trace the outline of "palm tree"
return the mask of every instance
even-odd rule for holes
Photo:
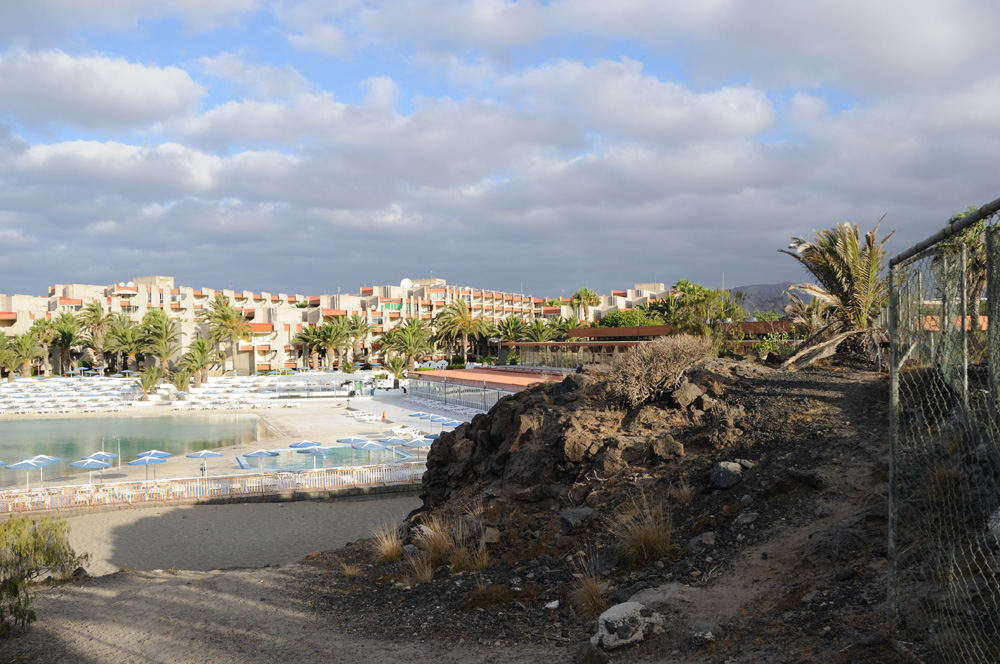
[[[807,364],[832,354],[841,341],[860,332],[872,332],[863,336],[862,340],[874,356],[878,354],[880,336],[884,336],[884,331],[873,332],[878,316],[888,299],[888,276],[882,276],[887,256],[884,246],[893,233],[880,240],[876,239],[881,220],[873,230],[866,233],[862,242],[857,224],[838,224],[836,229],[817,230],[815,242],[808,242],[801,238],[793,238],[787,250],[779,250],[800,262],[820,283],[795,285],[790,288],[817,298],[830,306],[832,322],[824,326],[803,343],[798,351],[786,361],[785,366],[790,367],[801,361]]]
[[[475,316],[463,299],[451,301],[437,316],[435,322],[440,332],[446,334],[453,334],[462,338],[462,346],[461,346],[463,362],[467,361],[468,336],[478,334],[487,328],[487,323],[483,318]]]
[[[352,343],[352,351],[351,362],[355,361],[363,349],[367,347],[370,335],[374,328],[367,318],[358,313],[353,313],[347,320],[346,324]]]
[[[144,368],[136,381],[142,392],[141,401],[149,401],[148,393],[156,393],[156,386],[164,376],[158,365],[152,365]]]
[[[102,370],[104,366],[104,339],[112,321],[111,313],[106,313],[100,303],[95,301],[86,305],[76,318],[81,327],[88,332],[93,343],[95,359],[94,365],[95,369]]]
[[[9,381],[13,382],[18,365],[9,346],[8,340],[4,339],[2,344],[0,344],[0,368],[4,368],[8,370]]]
[[[394,377],[394,389],[399,388],[399,381],[404,377],[407,370],[406,358],[397,355],[386,359],[382,366]]]
[[[517,352],[517,342],[520,341],[524,333],[525,324],[520,318],[514,317],[509,317],[500,321],[497,327],[500,340],[509,344],[509,354],[513,354]],[[498,356],[498,362],[502,361]]]
[[[50,355],[49,350],[55,339],[56,333],[54,324],[49,319],[36,319],[29,328],[28,333],[37,340],[43,349],[42,366],[39,372],[44,375],[48,375],[51,371]]]
[[[314,326],[306,326],[292,340],[292,344],[301,344],[309,354],[309,359],[306,364],[314,367],[318,366],[321,345],[319,337],[318,328]]]
[[[186,393],[194,374],[190,369],[184,368],[173,373],[170,378],[171,382],[177,390],[177,391]]]
[[[169,373],[169,360],[179,348],[179,344],[175,343],[180,334],[177,323],[173,321],[160,309],[150,309],[144,317],[141,326],[143,341],[148,352],[160,362],[161,373],[165,376]]]
[[[317,339],[320,348],[325,348],[328,368],[332,369],[334,353],[340,356],[339,349],[349,346],[351,342],[347,321],[344,317],[336,317],[333,322],[324,323],[317,331]],[[353,366],[353,361],[346,363],[342,361],[340,363],[342,370],[346,364]]]
[[[55,335],[53,343],[59,350],[59,373],[62,374],[73,367],[66,368],[71,362],[73,347],[79,345],[82,341],[79,325],[71,313],[63,312],[54,322]]]
[[[602,300],[601,296],[594,291],[588,288],[582,288],[571,296],[571,302],[572,306],[583,311],[583,319],[589,321],[590,308],[595,307],[600,305]]]
[[[407,368],[411,368],[416,357],[424,355],[432,349],[431,333],[424,321],[417,319],[407,319],[403,324],[381,335],[380,340],[384,349],[398,354],[405,358]]]
[[[199,337],[188,346],[187,350],[181,358],[181,363],[183,367],[191,372],[195,388],[200,388],[203,381],[207,380],[207,373],[209,368],[220,361],[220,352],[214,348],[210,341]]]
[[[30,333],[14,336],[8,341],[7,348],[11,364],[7,365],[11,370],[11,379],[13,375],[13,367],[19,367],[23,378],[31,377],[31,365],[34,360],[45,356],[45,350],[42,344]]]
[[[133,322],[128,319],[127,324],[117,321],[111,328],[106,336],[105,345],[108,350],[114,353],[123,355],[126,359],[126,368],[133,372],[137,370],[137,358],[146,348],[140,328]]]
[[[796,294],[786,290],[784,293],[791,302],[783,308],[787,318],[800,332],[808,337],[827,324],[828,305],[819,298],[813,298],[807,303]]]
[[[246,340],[250,338],[252,329],[244,314],[230,305],[228,297],[218,294],[215,299],[209,303],[199,316],[199,320],[207,324],[210,338],[217,343],[223,340],[229,340],[232,353],[232,369],[235,370],[238,349],[237,344],[238,340]]]
[[[569,337],[569,330],[580,328],[577,319],[571,318],[558,317],[550,320],[548,324],[551,331],[550,341],[566,341]]]
[[[552,329],[541,320],[536,319],[526,326],[523,333],[522,340],[536,343],[550,341],[552,333]]]

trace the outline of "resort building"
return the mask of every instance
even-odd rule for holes
[[[452,301],[464,300],[473,314],[496,323],[513,315],[525,321],[563,317],[583,319],[583,311],[573,307],[569,299],[552,300],[516,293],[449,284],[443,279],[403,280],[400,285],[364,286],[356,293],[315,296],[257,291],[181,286],[170,276],[149,276],[109,285],[59,284],[51,286],[46,296],[0,295],[0,329],[7,337],[27,332],[36,319],[56,319],[64,311],[75,315],[92,302],[98,302],[108,312],[125,315],[138,324],[149,309],[162,309],[179,325],[181,353],[193,340],[208,336],[207,326],[197,320],[199,313],[218,295],[226,295],[232,305],[243,312],[250,323],[252,334],[250,339],[238,343],[235,366],[241,372],[303,368],[309,364],[309,353],[293,340],[306,326],[317,326],[339,316],[362,315],[372,326],[371,337],[362,341],[365,348],[370,348],[376,337],[410,319],[430,321]],[[590,307],[586,317],[592,321],[611,311],[635,306],[664,294],[663,284],[636,284],[634,288],[600,297],[600,304]]]

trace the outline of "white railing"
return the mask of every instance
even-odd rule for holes
[[[127,506],[183,500],[199,502],[304,491],[334,490],[355,487],[370,487],[413,484],[419,484],[425,469],[425,463],[402,464],[314,470],[298,472],[287,472],[123,482],[105,484],[50,487],[0,491],[0,514],[115,506]]]

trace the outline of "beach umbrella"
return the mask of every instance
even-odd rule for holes
[[[321,443],[316,442],[307,440],[303,440],[298,442],[290,444],[289,447],[295,449],[303,449],[307,448],[320,447]]]
[[[404,445],[408,440],[396,437],[390,437],[388,438],[379,439],[381,443],[382,443],[388,446],[391,445]]]
[[[340,439],[337,439],[337,442],[347,444],[353,445],[357,443],[363,443],[368,442],[367,439],[354,436],[349,437]]]
[[[259,449],[253,452],[242,455],[246,458],[258,458],[258,469],[261,470],[262,459],[268,457],[277,457],[279,453],[271,451]]]
[[[86,469],[89,471],[89,484],[93,484],[92,477],[93,469],[103,469],[109,467],[110,463],[96,459],[85,457],[79,461],[71,462],[69,466]]]
[[[313,456],[313,468],[317,469],[316,457],[325,457],[333,452],[333,448],[321,446],[316,446],[296,450],[298,454],[308,454]]]
[[[86,456],[82,459],[92,459],[100,461],[104,461],[110,459],[117,458],[118,455],[111,453],[103,451],[99,451]]]
[[[203,459],[203,474],[207,476],[207,458],[215,458],[224,456],[222,453],[211,450],[204,449],[197,452],[187,454],[186,457],[190,458]]]
[[[26,470],[26,488],[30,488],[29,477],[30,470],[36,468],[40,469],[40,482],[41,480],[41,469],[49,463],[38,459],[30,458],[7,466],[9,469],[18,470]]]
[[[154,449],[142,452],[137,454],[137,457],[154,457],[162,459],[165,459],[172,456],[172,454],[159,450]]]
[[[353,443],[351,444],[354,449],[360,450],[366,452],[366,463],[370,463],[370,452],[373,450],[380,450],[387,449],[386,445],[375,441],[366,440],[363,442]]]
[[[431,440],[435,440],[440,437],[440,433],[434,433],[432,434],[428,434],[424,437]]]
[[[432,446],[433,440],[426,438],[417,438],[403,443],[403,447],[408,448],[426,448]]]
[[[38,461],[42,461],[46,465],[60,461],[60,458],[55,457],[42,454],[40,455],[36,455],[31,459]],[[39,467],[40,477],[40,483],[44,482],[43,481],[43,473],[42,469],[44,466]]]
[[[423,419],[431,417],[431,414],[423,412],[414,412],[416,413],[411,413],[410,412],[409,417],[415,417],[413,418]]]
[[[146,479],[148,482],[149,476],[149,466],[157,464],[164,463],[166,459],[164,458],[153,456],[142,456],[132,461],[128,462],[128,465],[135,466],[146,466]],[[154,470],[154,480],[155,478],[155,468]]]

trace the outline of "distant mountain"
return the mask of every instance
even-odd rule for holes
[[[772,284],[758,284],[733,287],[730,292],[741,292],[745,297],[742,305],[744,310],[751,314],[754,310],[771,311],[782,313],[788,300],[782,293],[794,282],[783,282]]]

